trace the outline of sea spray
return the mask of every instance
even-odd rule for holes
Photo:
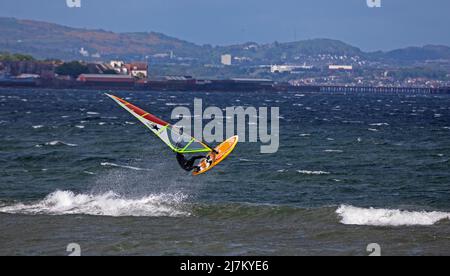
[[[109,192],[102,194],[76,194],[70,191],[56,191],[37,203],[28,204],[24,203],[1,207],[0,212],[4,213],[33,215],[37,214],[46,215],[73,215],[78,214],[100,216],[104,216],[121,217],[125,216],[142,217],[173,217],[190,216],[190,213],[184,209],[182,203],[186,200],[187,196],[181,193],[169,194],[154,194],[148,195],[138,198],[127,198],[119,195],[113,192]]]

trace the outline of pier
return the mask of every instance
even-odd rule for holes
[[[334,92],[341,93],[339,92],[360,93],[389,93],[410,94],[442,94],[449,93],[449,88],[434,88],[412,87],[368,87],[346,86],[319,86],[319,92],[326,92],[330,93]]]

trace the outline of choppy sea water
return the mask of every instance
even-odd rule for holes
[[[365,255],[368,243],[379,243],[384,255],[450,255],[450,97],[445,95],[328,94],[314,93],[197,93],[175,92],[121,92],[116,94],[167,120],[176,105],[192,107],[194,98],[203,98],[205,106],[280,106],[280,149],[275,155],[260,154],[260,144],[241,143],[228,160],[204,176],[192,177],[178,167],[174,155],[132,117],[99,91],[2,90],[0,96],[0,255],[65,255],[67,243],[80,243],[84,255]]]

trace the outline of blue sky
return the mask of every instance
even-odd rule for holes
[[[428,44],[437,44],[450,45],[450,37],[448,28],[450,24],[450,0],[381,0],[382,8],[369,8],[365,0],[80,0],[83,6],[78,9],[67,8],[66,0],[0,0],[0,16],[41,20],[75,27],[96,28],[120,32],[135,31],[156,31],[200,44],[225,45],[250,41],[260,42],[287,41],[315,38],[330,38],[342,40],[366,50],[386,50],[408,46],[420,46]]]

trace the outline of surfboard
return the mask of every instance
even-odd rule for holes
[[[207,155],[204,159],[201,160],[199,165],[200,169],[198,171],[194,171],[193,174],[195,176],[203,174],[207,172],[222,162],[232,153],[236,146],[239,140],[239,136],[233,136],[225,141],[215,148],[215,150]]]

